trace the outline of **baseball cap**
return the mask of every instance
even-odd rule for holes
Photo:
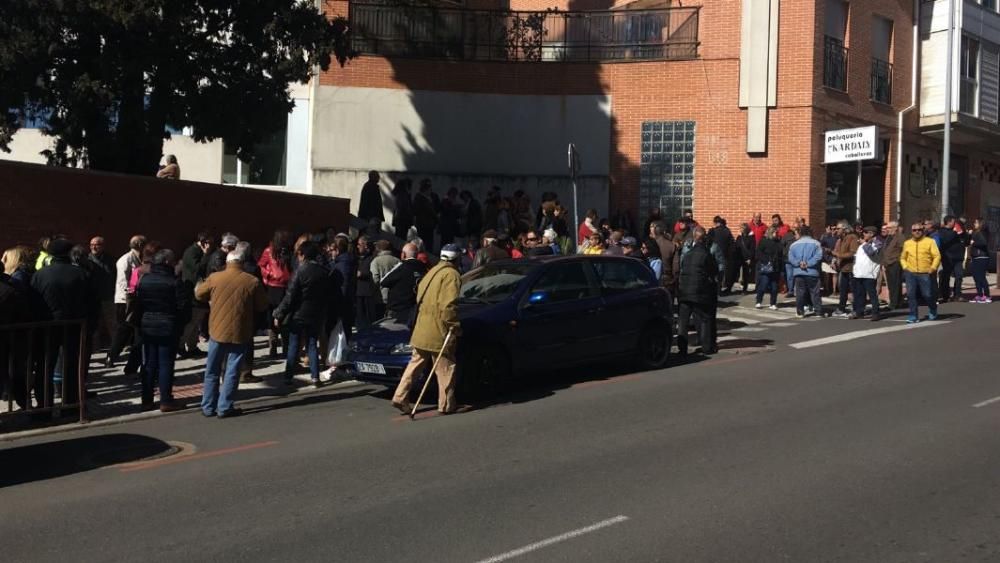
[[[622,239],[621,244],[623,246],[633,247],[638,245],[637,239],[633,237],[629,236]]]
[[[458,245],[454,244],[449,244],[444,246],[441,250],[440,256],[442,260],[445,260],[450,262],[455,260],[461,253],[461,249]]]

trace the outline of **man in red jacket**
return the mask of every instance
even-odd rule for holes
[[[765,234],[768,226],[762,222],[762,213],[755,213],[748,225],[755,239],[755,243],[759,245]]]

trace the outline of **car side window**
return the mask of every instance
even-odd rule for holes
[[[613,295],[651,286],[651,273],[640,260],[596,260],[593,264],[598,278],[601,290],[604,295]]]
[[[553,264],[541,275],[532,288],[531,293],[544,292],[547,296],[545,303],[566,302],[586,298],[593,296],[591,287],[582,262],[572,262],[574,263]]]

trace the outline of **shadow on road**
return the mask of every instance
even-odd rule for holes
[[[27,483],[57,478],[104,467],[165,456],[173,453],[175,447],[158,439],[136,434],[112,434],[106,435],[67,439],[0,450],[0,488]]]
[[[374,394],[371,388],[365,388],[342,393],[330,394],[315,394],[306,396],[299,399],[256,407],[247,407],[243,409],[244,415],[249,415],[269,412],[298,407],[303,407],[311,405],[322,404]]]

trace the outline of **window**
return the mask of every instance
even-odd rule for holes
[[[252,161],[247,162],[238,158],[234,147],[224,144],[223,167],[222,182],[228,184],[260,185],[269,186],[285,186],[286,162],[286,131],[282,130],[272,136],[267,140],[256,147]]]
[[[847,92],[847,75],[848,51],[846,44],[849,4],[838,0],[827,0],[825,7],[824,76],[823,86]]]
[[[893,29],[893,22],[885,18],[875,17],[873,21],[871,75],[871,87],[870,98],[874,101],[886,104],[891,104],[892,74],[892,65],[890,61]]]
[[[565,302],[587,298],[593,295],[589,280],[584,269],[585,264],[579,261],[568,263],[554,264],[545,271],[532,289],[531,293],[544,292],[547,296],[546,303]]]
[[[516,290],[522,281],[537,265],[529,263],[510,264],[498,265],[489,264],[478,270],[466,274],[462,279],[462,286],[460,292],[460,301],[498,303],[510,297]]]
[[[650,269],[640,260],[595,260],[593,263],[603,295],[613,295],[633,290],[646,288],[653,284],[653,275]]]
[[[639,208],[640,217],[646,217],[651,209],[659,208],[666,218],[680,217],[682,209],[693,209],[696,122],[692,121],[651,121],[642,123]]]
[[[972,115],[978,115],[978,88],[980,45],[978,40],[967,36],[962,36],[961,43],[960,76],[961,81],[960,88],[959,111]]]
[[[983,8],[992,11],[996,11],[997,7],[997,3],[996,0],[981,0],[980,3]]]

